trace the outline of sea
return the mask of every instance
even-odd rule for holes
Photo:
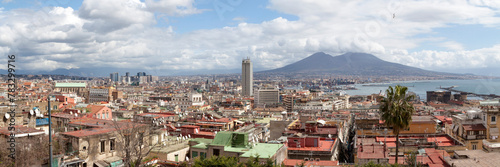
[[[408,87],[409,91],[416,93],[420,98],[422,100],[426,100],[426,91],[433,91],[444,90],[439,88],[452,87],[456,90],[478,94],[483,94],[487,95],[491,94],[500,95],[500,79],[477,79],[475,80],[430,80],[408,81],[396,81],[385,83],[374,83],[358,84],[354,84],[356,90],[345,90],[345,93],[351,95],[364,95],[377,94],[381,92],[381,91],[385,94],[386,89],[390,86],[394,86],[399,85]],[[481,100],[484,98],[473,96],[468,96],[468,100]]]

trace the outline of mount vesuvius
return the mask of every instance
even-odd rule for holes
[[[347,75],[372,76],[426,76],[430,77],[449,76],[457,76],[461,74],[455,74],[431,71],[390,62],[382,60],[373,55],[364,53],[346,53],[338,56],[334,56],[321,52],[317,52],[310,56],[299,61],[280,68],[258,72],[261,73],[281,73],[292,74],[296,73],[305,74],[324,74]]]

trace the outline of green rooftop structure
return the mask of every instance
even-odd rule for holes
[[[199,138],[191,139],[189,143],[190,147],[190,153],[191,159],[200,157],[205,158],[209,158],[212,156],[224,156],[239,157],[240,162],[245,162],[248,158],[253,157],[259,157],[259,161],[265,162],[269,158],[279,164],[286,158],[287,151],[286,147],[282,144],[256,143],[251,142],[250,138],[248,133],[238,132],[222,131],[217,133],[214,139],[205,139]]]

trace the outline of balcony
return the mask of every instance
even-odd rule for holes
[[[462,135],[462,138],[468,140],[475,140],[482,139],[486,139],[486,135]]]

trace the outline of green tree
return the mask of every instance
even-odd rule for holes
[[[415,111],[413,105],[409,102],[414,99],[415,95],[407,95],[408,87],[397,85],[393,88],[391,85],[386,91],[386,96],[382,99],[380,107],[380,111],[381,119],[385,121],[385,125],[393,128],[393,133],[396,137],[396,152],[395,163],[398,164],[399,139],[399,135],[400,131],[406,129],[411,121],[412,115]]]
[[[195,161],[193,167],[233,167],[240,166],[242,165],[238,165],[238,159],[235,157],[216,156],[211,156],[213,157],[202,159],[199,158],[195,159]]]
[[[257,155],[258,156],[250,156],[248,160],[244,162],[240,163],[239,164],[239,159],[236,157],[214,156],[207,158],[201,159],[203,158],[196,158],[194,161],[193,167],[280,167],[284,166],[283,164],[279,165],[274,165],[274,161],[271,159],[266,159],[266,163],[260,163],[259,159],[261,158]]]
[[[424,165],[420,162],[417,161],[417,156],[418,152],[416,151],[412,152],[409,152],[407,157],[405,158],[405,162],[406,166],[411,167],[417,166],[418,167],[423,167]]]

